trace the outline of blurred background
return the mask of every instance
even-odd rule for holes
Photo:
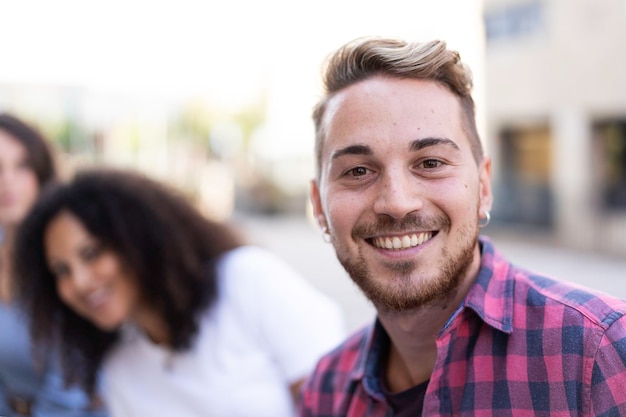
[[[481,4],[478,0],[410,1],[391,0],[383,6],[378,2],[357,0],[298,2],[283,0],[239,0],[229,1],[163,0],[61,1],[29,0],[2,2],[0,86],[0,110],[15,112],[40,126],[56,143],[68,166],[95,163],[119,164],[136,167],[176,183],[198,197],[209,213],[226,218],[236,211],[250,211],[268,214],[303,213],[309,181],[313,174],[313,129],[310,113],[321,92],[320,81],[322,62],[331,51],[355,37],[373,35],[405,37],[411,39],[443,38],[461,52],[477,72],[478,95],[483,96],[484,35]]]
[[[321,93],[320,76],[323,59],[335,48],[356,37],[372,35],[398,37],[414,40],[445,39],[473,69],[479,127],[487,150],[494,160],[495,203],[489,232],[522,263],[626,297],[626,205],[626,0],[388,0],[383,3],[366,0],[319,0],[315,2],[272,0],[193,1],[189,0],[127,0],[89,1],[1,0],[0,111],[9,111],[37,125],[55,144],[64,173],[85,165],[106,164],[137,168],[187,191],[210,217],[237,220],[260,242],[276,250],[319,286],[339,299],[347,309],[350,328],[359,325],[373,311],[337,264],[331,246],[324,245],[310,218],[307,183],[314,174],[312,108]]]

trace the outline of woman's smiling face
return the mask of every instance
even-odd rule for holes
[[[79,219],[68,211],[62,211],[49,222],[44,238],[47,262],[56,280],[57,291],[61,299],[78,314],[103,330],[112,331],[131,319],[140,304],[139,289],[136,281],[130,273],[117,253],[106,247],[93,236],[88,231]]]

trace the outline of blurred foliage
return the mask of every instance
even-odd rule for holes
[[[211,134],[218,123],[226,121],[234,123],[241,131],[243,141],[242,148],[244,152],[248,150],[253,134],[266,121],[266,99],[264,95],[256,101],[232,112],[227,112],[222,109],[213,108],[206,100],[196,98],[184,102],[170,120],[168,128],[168,135],[171,140],[178,140],[187,141],[203,150],[207,157],[215,157],[214,147],[211,141]]]
[[[198,145],[205,151],[207,156],[211,156],[210,136],[212,125],[214,124],[215,112],[210,108],[206,102],[198,99],[191,99],[183,104],[177,112],[173,115],[168,127],[168,135],[171,140],[176,140],[189,141],[194,145]]]
[[[236,112],[233,117],[234,122],[240,127],[243,137],[243,150],[249,150],[251,139],[255,131],[265,122],[267,105],[267,97],[264,93],[260,99]]]
[[[92,138],[93,134],[90,134],[87,128],[74,119],[66,118],[47,126],[44,129],[52,141],[54,141],[65,153],[77,153],[90,152],[93,147]]]

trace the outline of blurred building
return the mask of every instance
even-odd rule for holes
[[[488,152],[494,157],[494,181],[495,191],[494,220],[501,223],[546,231],[567,246],[626,256],[626,0],[484,0],[484,14],[486,41],[486,99]]]

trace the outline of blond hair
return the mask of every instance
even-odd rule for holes
[[[379,75],[400,78],[432,80],[445,86],[459,98],[464,119],[464,127],[470,141],[474,159],[478,162],[483,158],[483,150],[476,126],[474,102],[471,93],[473,85],[471,70],[461,61],[459,52],[447,49],[445,41],[437,40],[421,43],[415,42],[411,43],[395,39],[373,38],[359,38],[344,45],[331,55],[326,63],[323,76],[324,95],[314,108],[313,117],[315,128],[315,148],[318,173],[320,173],[322,148],[325,137],[323,121],[328,101],[339,91],[362,80]]]

